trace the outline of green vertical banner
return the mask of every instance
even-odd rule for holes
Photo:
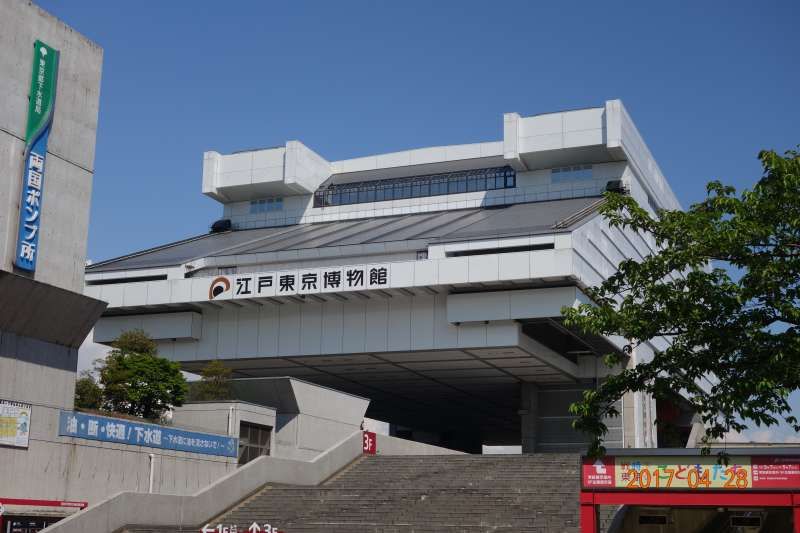
[[[56,94],[59,57],[60,52],[38,40],[34,42],[32,76],[26,133],[26,143],[19,226],[15,265],[22,270],[34,272],[39,252],[39,236],[41,228],[41,215],[45,178],[45,166],[48,140],[53,118]]]

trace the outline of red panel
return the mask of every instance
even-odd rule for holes
[[[372,432],[364,431],[363,434],[363,453],[365,454],[372,455],[376,454],[377,446],[376,433]]]
[[[580,529],[581,533],[597,533],[597,524],[596,507],[591,503],[586,503],[582,502],[580,508]]]
[[[42,507],[71,507],[83,509],[89,504],[86,502],[72,501],[50,500],[27,499],[11,498],[6,498],[0,497],[0,503],[7,505],[18,505]]]
[[[796,493],[792,495],[793,499],[793,517],[794,533],[800,533],[800,493]]]
[[[800,505],[794,507],[793,512],[794,529],[794,533],[800,533]]]
[[[793,503],[793,495],[789,493],[778,494],[764,493],[745,493],[696,491],[698,492],[600,492],[594,493],[594,505],[638,505],[661,506],[718,506],[791,507]]]
[[[606,456],[595,460],[584,458],[582,466],[582,486],[585,488],[615,488],[615,457],[611,456]]]
[[[752,488],[800,488],[800,456],[754,456],[751,458],[752,470]]]

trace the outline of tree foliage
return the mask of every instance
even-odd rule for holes
[[[230,380],[232,371],[228,368],[219,360],[213,360],[204,366],[201,372],[201,380],[192,384],[192,400],[203,401],[226,400],[231,399],[231,391]]]
[[[103,398],[103,391],[90,372],[83,372],[80,377],[76,380],[75,389],[75,407],[86,409],[100,409]]]
[[[103,389],[103,409],[151,419],[158,418],[169,407],[182,405],[187,391],[186,381],[180,371],[179,365],[157,355],[155,343],[141,329],[122,333],[112,345],[114,349],[110,353],[97,367]]]
[[[753,188],[738,194],[734,188],[715,181],[708,184],[706,199],[685,211],[661,211],[654,218],[629,196],[609,193],[601,211],[611,226],[652,234],[658,250],[640,261],[628,260],[620,263],[618,272],[588,292],[595,304],[564,310],[567,324],[590,333],[623,336],[633,347],[663,336],[672,342],[666,349],[606,380],[597,390],[587,391],[582,401],[571,406],[577,417],[574,426],[594,436],[590,452],[603,454],[602,439],[607,430],[602,417],[619,415],[612,404],[627,391],[643,391],[665,400],[675,391],[682,391],[705,425],[707,438],[721,438],[727,431],[747,429],[747,423],[770,426],[782,419],[800,429],[787,401],[789,393],[800,388],[800,214],[800,158],[795,150],[781,156],[769,150],[759,154],[765,173]],[[621,365],[625,356],[611,353],[604,358],[609,365]]]

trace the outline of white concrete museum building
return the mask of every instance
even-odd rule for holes
[[[586,336],[563,325],[560,308],[588,300],[583,291],[612,274],[622,259],[643,257],[654,249],[653,241],[642,234],[610,228],[598,212],[604,190],[628,191],[645,209],[680,209],[677,199],[620,100],[609,101],[600,107],[522,117],[515,113],[504,114],[502,140],[473,144],[440,146],[331,162],[296,140],[277,147],[226,154],[204,153],[202,193],[222,203],[222,216],[207,234],[93,264],[86,269],[86,295],[109,303],[94,330],[94,341],[108,344],[122,331],[140,327],[157,341],[160,353],[195,372],[211,360],[220,359],[234,371],[239,399],[264,404],[265,379],[288,376],[372,400],[365,416],[390,422],[393,435],[478,453],[481,445],[522,445],[523,451],[574,451],[584,447],[584,437],[572,430],[568,406],[608,373],[599,357],[626,344],[623,339]],[[607,444],[612,447],[663,447],[653,422],[661,405],[639,393],[622,398],[622,417],[611,421]],[[628,364],[647,359],[662,346],[647,344],[637,347]],[[692,417],[676,399],[679,424],[688,438]]]

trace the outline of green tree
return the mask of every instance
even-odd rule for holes
[[[573,425],[593,436],[590,453],[603,454],[602,439],[607,430],[602,417],[619,415],[612,404],[628,391],[643,391],[665,400],[676,391],[683,391],[706,427],[706,439],[721,438],[727,431],[747,429],[747,423],[770,426],[783,419],[800,431],[787,399],[789,394],[800,387],[800,219],[800,158],[797,151],[788,151],[783,157],[769,150],[758,154],[765,173],[753,188],[738,194],[735,189],[717,182],[708,183],[706,199],[684,211],[661,211],[653,218],[630,197],[611,193],[601,211],[611,225],[652,234],[659,250],[640,261],[628,260],[620,263],[618,272],[588,293],[595,304],[563,310],[567,324],[593,334],[619,335],[628,340],[630,348],[660,336],[671,340],[671,344],[652,358],[611,377],[596,390],[586,391],[583,400],[570,407],[578,417]],[[624,363],[622,354],[606,355],[606,363],[612,366]]]
[[[227,400],[231,398],[231,390],[230,379],[232,371],[228,368],[219,360],[213,360],[204,366],[201,372],[201,380],[193,384],[192,389],[192,399],[202,401]]]
[[[155,343],[141,329],[122,333],[112,345],[113,349],[104,361],[99,364],[98,369],[103,390],[103,406],[108,410],[151,419],[158,418],[169,407],[182,405],[187,391],[187,385],[178,364],[157,356]]]
[[[90,372],[84,371],[76,381],[75,388],[75,408],[98,409],[102,406],[103,392]]]

